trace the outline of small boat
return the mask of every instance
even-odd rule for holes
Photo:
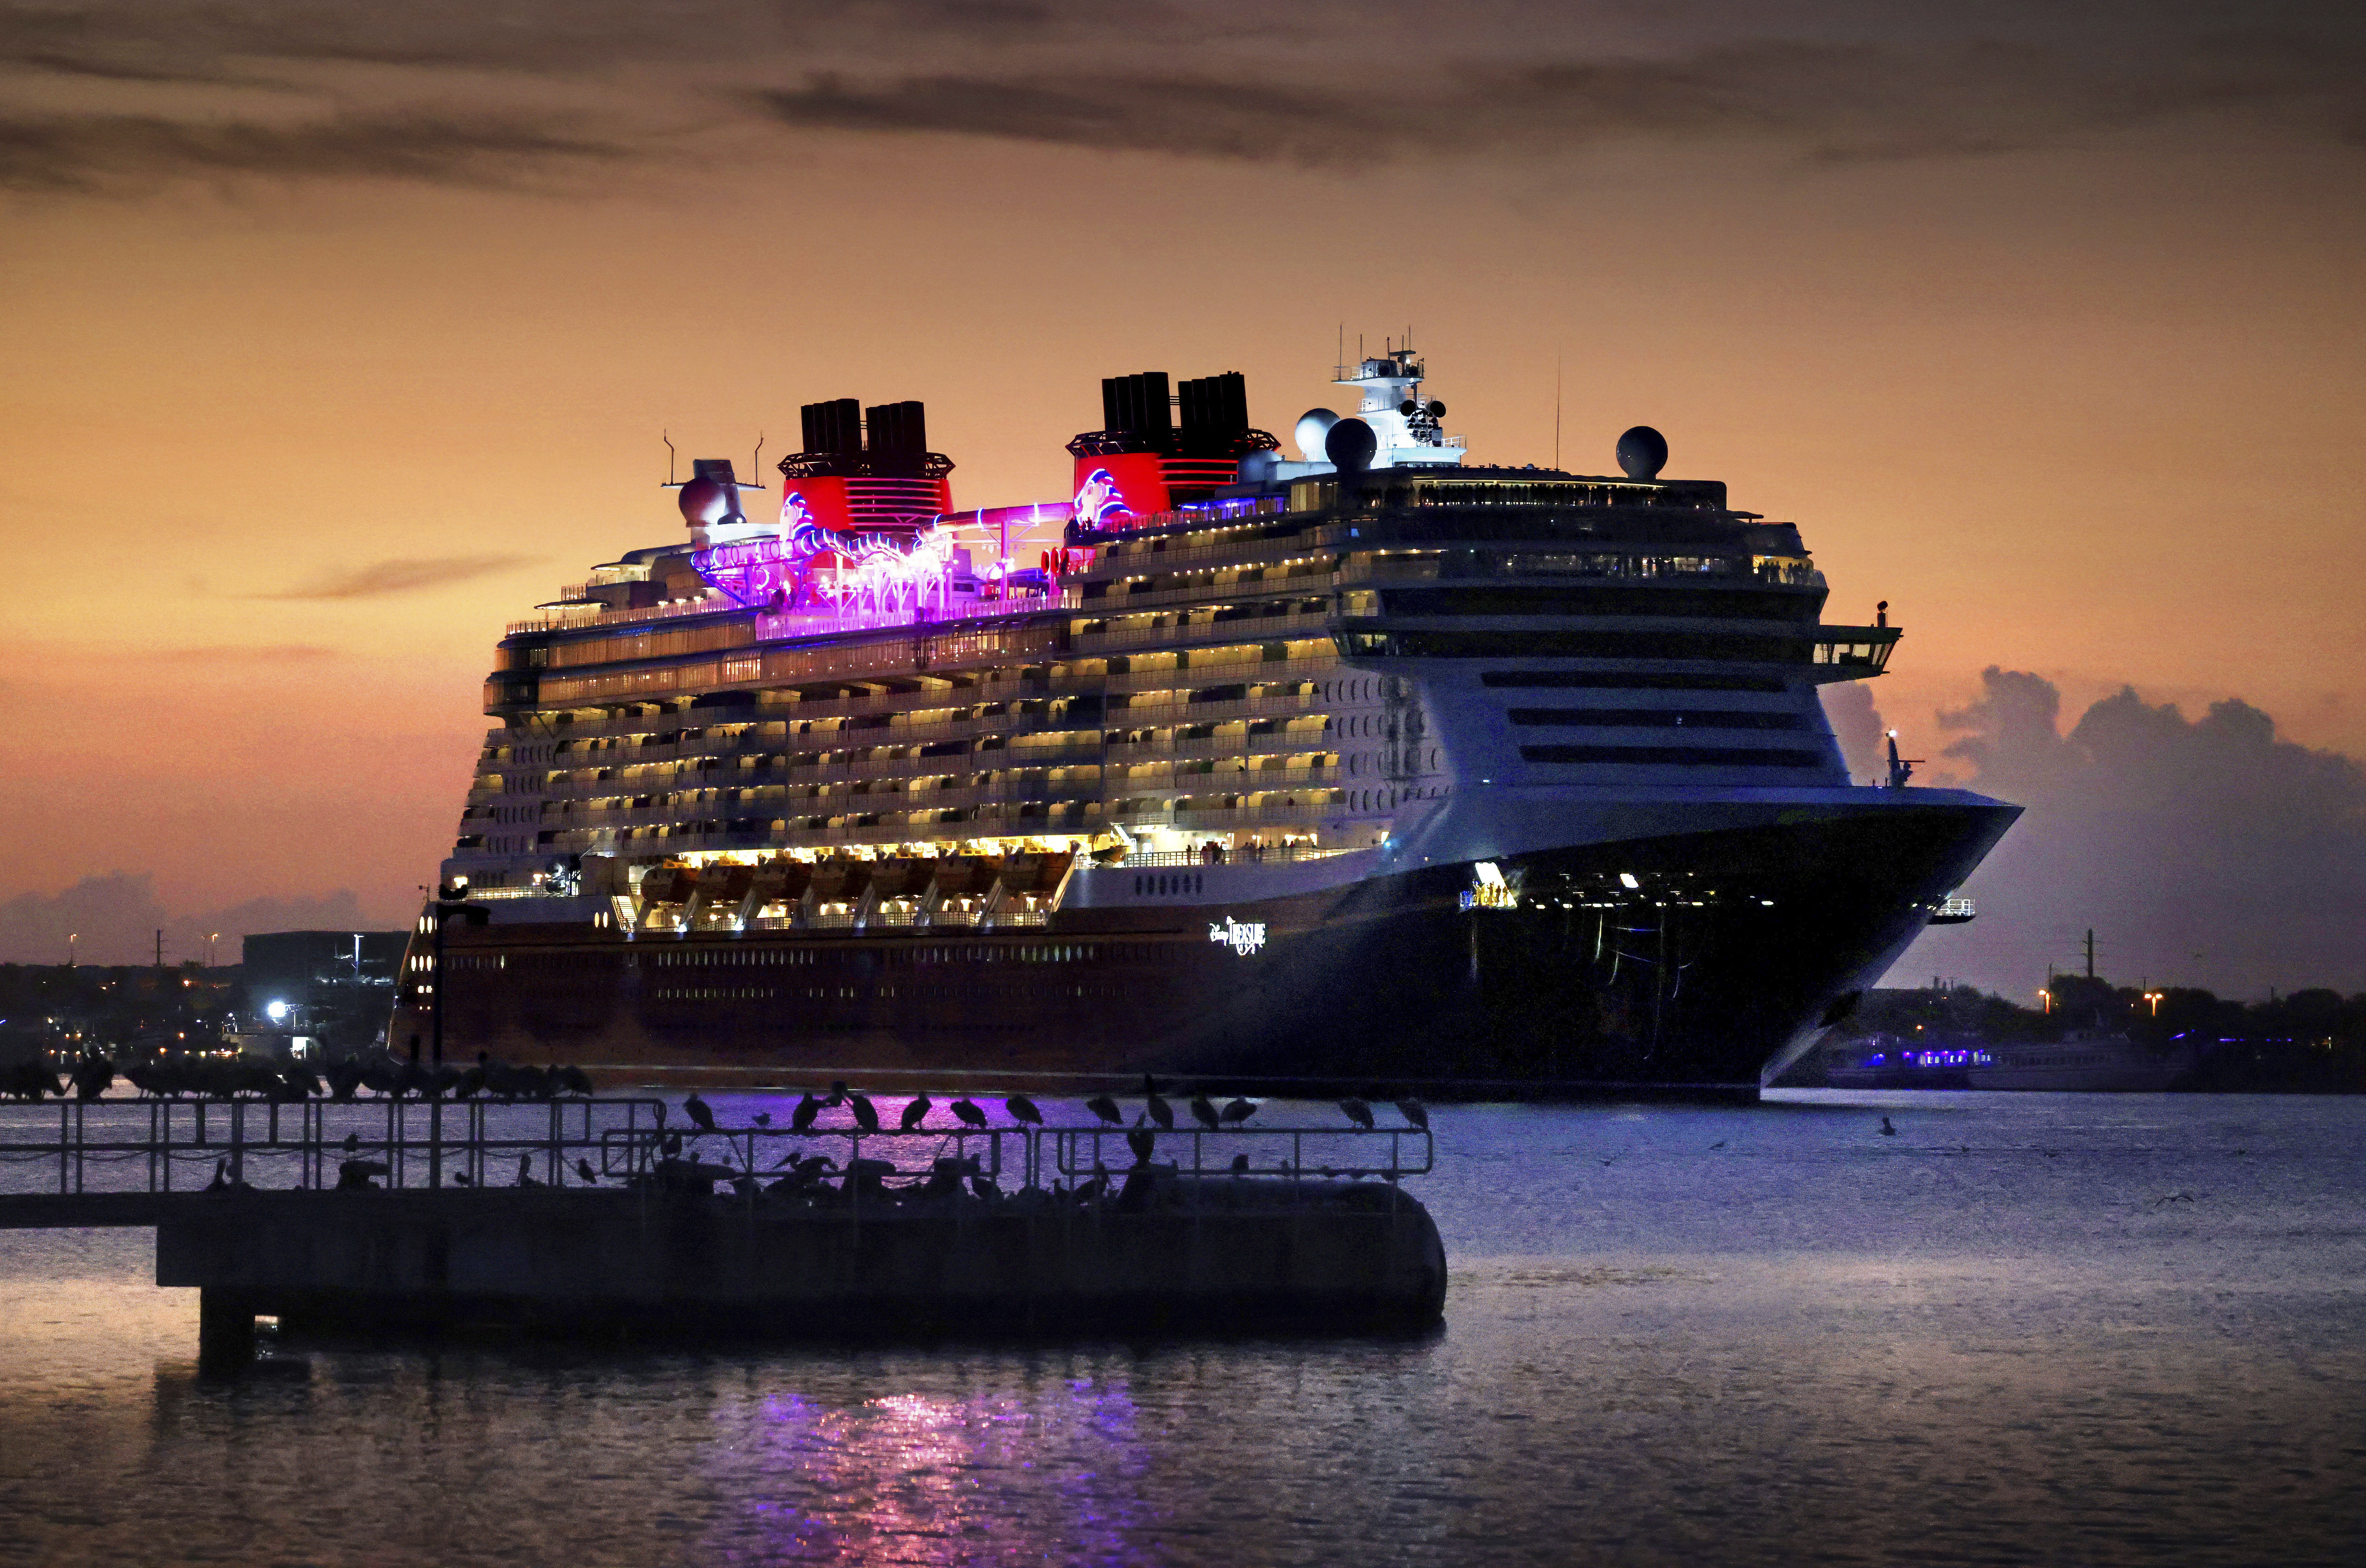
[[[2159,1056],[2123,1033],[2105,1035],[2094,1030],[2074,1030],[2056,1043],[1991,1047],[1991,1063],[1969,1069],[1966,1076],[1970,1087],[1977,1089],[2146,1092],[2162,1090],[2192,1065],[2183,1051]]]

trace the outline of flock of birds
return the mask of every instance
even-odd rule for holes
[[[753,1145],[747,1169],[699,1158],[693,1143],[705,1134],[772,1132],[772,1115],[760,1111],[748,1128],[724,1128],[710,1104],[693,1091],[682,1101],[691,1143],[679,1133],[665,1134],[649,1179],[663,1190],[711,1192],[718,1182],[776,1194],[823,1194],[831,1177],[843,1179],[836,1191],[924,1199],[967,1191],[981,1199],[999,1199],[1001,1192],[976,1156],[939,1156],[925,1179],[899,1189],[887,1185],[900,1171],[895,1162],[855,1156],[843,1168],[830,1156],[792,1151],[770,1168],[785,1174],[767,1182],[753,1169]],[[1158,1134],[1177,1128],[1177,1106],[1145,1075],[1140,1106],[1129,1126],[1126,1109],[1110,1094],[1097,1095],[1082,1102],[1104,1127],[1122,1128],[1138,1168],[1150,1163]],[[825,1111],[845,1110],[858,1134],[882,1133],[885,1123],[873,1098],[839,1081],[826,1096],[803,1092],[788,1118],[787,1133],[815,1131]],[[953,1122],[930,1125],[939,1102],[925,1091],[912,1097],[898,1111],[896,1132],[950,1134],[989,1131],[995,1122],[987,1110],[964,1094],[944,1105]],[[1256,1116],[1263,1102],[1237,1096],[1221,1104],[1203,1090],[1182,1101],[1193,1120],[1210,1132],[1243,1125]],[[1012,1126],[1036,1130],[1047,1125],[1041,1108],[1026,1095],[1003,1097],[1000,1106]],[[1341,1112],[1358,1128],[1375,1131],[1378,1120],[1369,1102],[1353,1097],[1337,1102]],[[1392,1101],[1408,1127],[1428,1130],[1428,1110],[1411,1098]],[[1087,1197],[1108,1183],[1105,1173],[1067,1197]],[[585,1160],[577,1160],[576,1174],[588,1185],[600,1179]],[[1234,1173],[1249,1174],[1248,1156],[1242,1154],[1232,1162]]]
[[[800,1134],[813,1129],[824,1111],[845,1107],[857,1128],[866,1134],[882,1132],[884,1122],[873,1100],[839,1080],[826,1097],[804,1092],[790,1116],[790,1130]],[[1210,1132],[1245,1123],[1260,1111],[1262,1102],[1237,1096],[1220,1106],[1205,1091],[1193,1094],[1185,1103],[1192,1118]],[[1143,1107],[1132,1122],[1137,1129],[1154,1122],[1160,1130],[1173,1130],[1177,1124],[1173,1102],[1160,1094],[1155,1080],[1146,1075],[1143,1086]],[[929,1131],[928,1120],[937,1104],[926,1091],[915,1095],[900,1111],[898,1130],[905,1133]],[[1046,1124],[1039,1106],[1022,1093],[1003,1098],[1002,1107],[1012,1124],[1042,1129]],[[963,1130],[986,1131],[992,1125],[988,1111],[964,1095],[946,1107]],[[1100,1093],[1082,1102],[1104,1126],[1125,1127],[1125,1111],[1112,1096]],[[701,1133],[721,1132],[711,1106],[693,1090],[684,1102],[683,1112]],[[1349,1122],[1367,1131],[1377,1129],[1373,1107],[1364,1100],[1350,1097],[1336,1103]],[[1419,1100],[1409,1098],[1391,1102],[1409,1127],[1426,1132],[1429,1126],[1427,1110]],[[753,1118],[755,1128],[769,1131],[772,1121],[768,1112]]]
[[[465,1099],[479,1096],[507,1100],[590,1097],[594,1091],[591,1078],[579,1067],[512,1066],[494,1061],[481,1052],[475,1066],[431,1066],[398,1059],[382,1051],[330,1064],[317,1073],[300,1063],[276,1063],[246,1058],[166,1057],[120,1066],[102,1052],[83,1055],[62,1075],[33,1063],[17,1063],[0,1080],[0,1099],[31,1102],[51,1098],[98,1101],[119,1077],[147,1097],[228,1099],[247,1094],[287,1104],[320,1098],[351,1101],[363,1090],[387,1098]]]

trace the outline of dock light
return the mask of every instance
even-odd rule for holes
[[[2037,993],[2041,1000],[2044,1011],[2050,1013],[2053,998],[2049,989],[2041,988]]]
[[[1632,873],[1621,872],[1618,875],[1618,879],[1623,887],[1629,890],[1635,890],[1639,889],[1639,881]]]
[[[265,1010],[268,1018],[275,1023],[284,1021],[289,1011],[289,1005],[283,999],[274,999],[267,1004]]]

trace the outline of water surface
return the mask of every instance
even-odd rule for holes
[[[617,1351],[491,1337],[384,1348],[286,1346],[255,1375],[227,1384],[196,1377],[196,1292],[153,1289],[148,1233],[0,1233],[0,1562],[689,1564],[784,1562],[1275,1563],[2075,1562],[2353,1562],[2366,1559],[2366,1100],[2276,1098],[1804,1093],[1754,1109],[1439,1107],[1439,1170],[1413,1185],[1441,1224],[1454,1272],[1444,1330],[1420,1340]],[[714,1095],[727,1124],[786,1102]]]

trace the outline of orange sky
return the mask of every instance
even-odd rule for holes
[[[406,166],[129,137],[130,107],[223,125],[247,111],[180,95],[246,92],[228,61],[271,53],[250,38],[185,86],[45,69],[0,28],[19,125],[59,127],[53,167],[0,154],[0,521],[16,570],[0,693],[6,726],[0,900],[118,869],[151,872],[173,908],[352,887],[389,925],[448,847],[478,734],[477,687],[502,624],[598,559],[676,536],[659,431],[692,456],[786,452],[804,400],[923,399],[963,506],[1061,495],[1068,434],[1098,423],[1098,378],[1135,369],[1247,373],[1253,416],[1277,432],[1322,401],[1335,333],[1416,332],[1449,418],[1481,461],[1550,462],[1555,355],[1564,366],[1563,463],[1599,472],[1620,428],[1649,421],[1670,436],[1673,475],[1724,479],[1737,505],[1799,522],[1834,588],[1830,620],[1865,620],[1882,597],[1909,633],[1876,698],[1918,755],[1939,756],[1935,710],[1967,701],[1990,663],[2046,673],[2064,691],[2066,721],[2125,682],[2154,702],[2246,697],[2304,743],[2366,754],[2361,310],[2366,153],[2356,141],[2260,115],[2159,113],[2056,125],[2018,76],[2008,102],[1939,112],[1952,144],[1859,146],[1785,96],[1741,123],[1413,138],[1369,153],[1296,128],[1207,131],[1214,111],[1181,105],[1167,143],[1097,101],[1048,129],[999,100],[934,130],[801,99],[784,125],[684,96],[680,61],[600,57],[573,73],[458,54],[435,100],[541,113],[619,152]],[[420,106],[419,62],[358,64],[311,46],[257,73],[321,72],[270,123]],[[913,45],[915,61],[1057,79],[1050,44],[963,46],[959,28]],[[1647,14],[1611,7],[1554,49],[1650,51]],[[1472,58],[1518,56],[1521,7],[1481,6]],[[1718,60],[1712,8],[1694,8],[1679,58]],[[1142,74],[1146,56],[1105,30],[1087,57]],[[1981,116],[2031,133],[1981,141]],[[915,100],[971,102],[943,82]]]

